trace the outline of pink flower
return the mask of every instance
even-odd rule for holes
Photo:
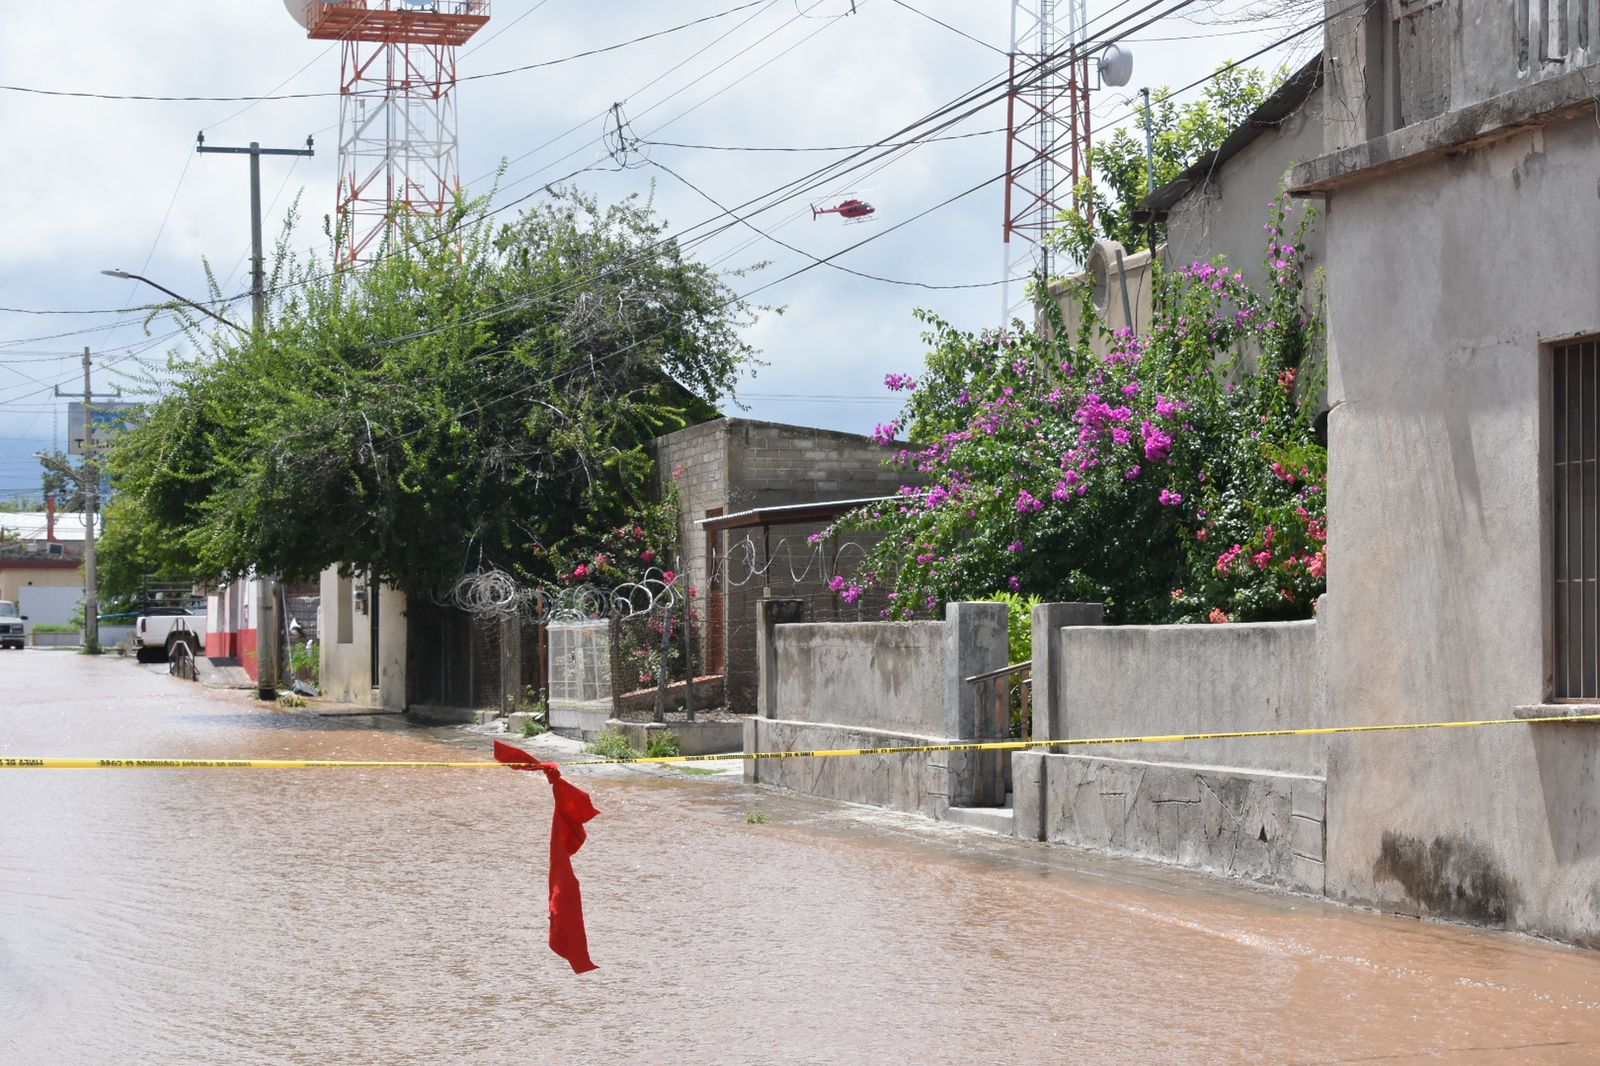
[[[1141,425],[1141,434],[1144,440],[1144,453],[1147,460],[1154,462],[1166,461],[1173,447],[1173,438],[1146,419]]]
[[[647,549],[640,553],[641,560],[647,562],[654,560],[656,554],[653,549]]]
[[[1217,559],[1216,568],[1220,573],[1229,574],[1235,561],[1243,552],[1243,547],[1239,544],[1235,543],[1232,547],[1221,554]]]
[[[1127,470],[1124,474],[1125,479],[1130,480],[1134,480],[1138,478],[1141,472],[1141,466],[1135,465]]]
[[[1214,624],[1225,624],[1231,622],[1233,619],[1219,608],[1214,608],[1209,613],[1208,620]]]
[[[845,578],[841,575],[835,575],[831,580],[828,587],[835,592],[839,592],[843,590],[846,584]]]
[[[1265,569],[1271,560],[1271,553],[1268,551],[1262,551],[1255,554],[1251,557],[1253,563],[1257,569]]]
[[[1021,490],[1015,504],[1015,509],[1020,513],[1037,512],[1043,508],[1043,502],[1034,497],[1026,490]]]
[[[1181,505],[1184,497],[1179,493],[1163,488],[1159,494],[1159,501],[1162,505],[1175,507]]]
[[[1197,540],[1204,541],[1208,540],[1209,536],[1208,529],[1202,528],[1197,530],[1195,535]]]
[[[1322,578],[1326,575],[1326,549],[1321,549],[1315,555],[1310,557],[1307,563],[1307,570],[1313,577]]]
[[[1009,552],[1021,552],[1023,545],[1020,540],[1016,540],[1009,545],[1006,550]]]
[[[1019,591],[1021,587],[1019,578],[1015,576],[1008,577],[1008,585],[1012,591]]]
[[[671,477],[676,480],[682,477],[686,469],[684,462],[679,462],[674,467],[671,473]]]
[[[674,583],[677,576],[674,570],[666,570],[663,574],[663,580],[665,584],[670,585]]]
[[[841,598],[849,605],[853,605],[857,603],[863,591],[860,587],[851,584],[840,593]]]
[[[1184,594],[1184,590],[1181,588],[1176,588],[1171,591],[1171,598],[1175,600],[1181,598]]]
[[[572,570],[572,577],[575,579],[581,579],[586,578],[589,574],[589,568],[583,564],[579,564]]]

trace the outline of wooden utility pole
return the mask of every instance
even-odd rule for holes
[[[84,649],[91,654],[99,654],[96,550],[96,525],[98,508],[99,476],[93,428],[92,406],[95,398],[92,388],[92,352],[85,346],[82,358],[83,375],[82,398],[82,465],[76,469],[45,454],[37,456],[43,465],[79,483],[84,496],[84,569],[85,587],[84,610]],[[56,386],[56,396],[70,395]],[[120,398],[120,389],[114,394]]]

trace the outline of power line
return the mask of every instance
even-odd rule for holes
[[[111,101],[152,102],[211,102],[256,104],[266,102],[313,99],[345,96],[339,91],[326,91],[225,96],[219,95],[181,95],[114,93],[79,90],[60,90],[10,84],[0,84],[0,91],[46,96]],[[774,0],[751,0],[745,3],[717,13],[620,42],[558,58],[505,69],[457,78],[457,83],[500,77],[558,65],[617,50],[674,33],[763,4],[770,4]],[[291,81],[308,67],[287,79]],[[382,95],[369,93],[349,95]]]
[[[1009,54],[1007,51],[980,39],[921,10],[902,0],[892,0],[895,4],[965,39],[1004,56]]]

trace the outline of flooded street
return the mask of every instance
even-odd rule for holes
[[[0,771],[0,1063],[80,1063],[1139,1062],[1600,1062],[1600,955],[1519,938],[1373,915],[1027,843],[748,788],[737,779],[638,769],[572,772],[602,811],[577,859],[597,972],[577,977],[545,947],[545,879],[551,791],[538,776],[495,770]],[[488,739],[460,728],[410,729],[394,718],[334,718],[264,708],[239,693],[211,693],[117,659],[32,651],[0,654],[0,756],[382,759],[488,757]]]

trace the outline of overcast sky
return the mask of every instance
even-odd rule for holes
[[[652,164],[619,171],[600,153],[605,111],[619,100],[644,140],[731,147],[830,146],[874,142],[1003,72],[1010,29],[1006,0],[896,0],[768,0],[725,17],[599,56],[464,83],[457,89],[461,179],[473,192],[487,192],[502,159],[501,202],[587,166],[572,182],[606,200],[652,191],[660,212],[676,229],[718,213],[702,196]],[[247,103],[110,100],[50,96],[0,89],[0,183],[11,207],[0,219],[0,308],[55,312],[115,309],[162,298],[137,283],[101,276],[108,267],[141,273],[183,294],[203,299],[208,260],[229,294],[247,289],[248,171],[246,158],[193,152],[197,130],[213,145],[298,146],[314,134],[316,157],[262,163],[269,242],[297,195],[305,218],[293,243],[323,254],[322,219],[334,205],[339,103],[333,95]],[[0,81],[9,86],[116,94],[202,96],[331,93],[339,87],[339,49],[305,37],[278,0],[164,0],[160,4],[80,0],[68,5],[11,5],[0,41]],[[823,266],[767,290],[757,299],[786,309],[764,317],[749,336],[768,363],[740,390],[750,417],[865,432],[897,411],[881,384],[885,372],[918,370],[922,352],[914,308],[929,307],[962,326],[980,328],[1001,319],[997,287],[936,291],[863,279]],[[879,208],[874,221],[850,225],[831,215],[814,221],[800,199],[759,216],[760,228],[820,258],[881,232],[882,236],[836,261],[855,270],[927,285],[991,284],[1002,276],[1001,185],[995,184],[889,233],[890,227],[1005,170],[1004,137],[992,135],[925,145],[875,173],[840,182],[826,193],[866,198]],[[81,348],[96,351],[96,388],[135,387],[142,361],[160,367],[171,347],[171,320],[112,314],[32,314],[0,309],[0,497],[39,491],[33,452],[66,441],[65,405],[53,388],[81,389]],[[462,77],[565,57],[738,7],[739,0],[495,0],[491,22],[459,55]],[[1284,35],[1282,24],[1229,22],[1250,0],[1199,0],[1177,16],[1134,36],[1131,86],[1095,93],[1098,121],[1126,120],[1138,85],[1183,85]],[[654,146],[647,153],[727,206],[742,203],[847,153],[762,153]],[[700,257],[729,269],[768,259],[768,269],[730,281],[741,292],[805,265],[809,259],[737,227],[698,249]],[[1110,23],[1146,1],[1089,0],[1091,29]],[[1315,33],[1258,61],[1269,66],[1303,57],[1317,46]],[[999,105],[950,132],[979,132],[1005,126]],[[248,298],[228,309],[240,321],[249,317]]]

